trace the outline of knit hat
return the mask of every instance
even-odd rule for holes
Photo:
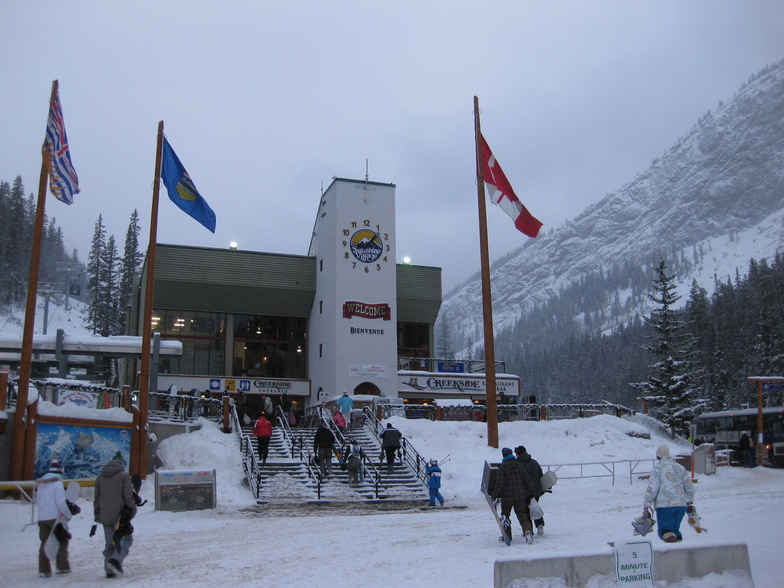
[[[126,461],[119,450],[118,450],[113,458],[113,461],[117,461],[122,463],[124,466],[126,463]]]
[[[515,448],[515,453],[518,454],[526,453],[526,448],[522,445]]]
[[[668,457],[670,456],[670,452],[669,447],[665,445],[662,445],[657,448],[656,453],[657,458],[661,458]]]
[[[506,447],[502,449],[502,456],[505,457],[512,454],[512,449]]]
[[[56,459],[51,462],[49,469],[49,473],[53,473],[61,475],[65,474],[64,473],[64,469],[60,461]]]

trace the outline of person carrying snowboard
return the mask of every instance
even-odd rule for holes
[[[534,494],[527,499],[526,504],[526,509],[527,515],[532,522],[532,529],[534,525],[537,531],[537,535],[544,536],[544,521],[543,517],[535,520],[530,516],[530,503],[532,499],[540,500],[543,493],[541,487],[541,480],[543,472],[539,463],[528,454],[525,447],[521,445],[515,448],[516,460],[521,463],[527,472],[533,486]]]
[[[122,563],[127,556],[133,541],[133,534],[124,535],[118,547],[114,541],[115,529],[119,524],[124,510],[127,520],[131,519],[136,515],[137,509],[131,478],[124,468],[126,462],[119,450],[112,460],[107,463],[96,478],[95,482],[94,503],[94,521],[103,525],[105,541],[104,556],[104,568],[107,578],[113,578],[124,573]]]
[[[257,439],[257,443],[259,459],[262,464],[266,464],[269,450],[269,446],[272,433],[272,424],[267,418],[265,413],[262,413],[253,426],[252,433]]]
[[[511,542],[512,538],[512,527],[510,515],[513,508],[523,530],[526,543],[533,544],[533,528],[526,511],[527,502],[534,494],[534,489],[529,476],[522,464],[516,460],[515,456],[510,448],[502,448],[502,454],[503,458],[498,470],[492,493],[493,501],[501,500],[501,518],[505,533]]]
[[[425,472],[427,479],[427,484],[429,491],[429,506],[436,506],[436,499],[442,507],[445,501],[439,490],[441,486],[441,470],[436,459],[431,459],[428,465],[426,465]]]
[[[643,516],[648,515],[650,507],[656,509],[659,537],[664,541],[670,543],[681,541],[680,523],[692,503],[694,496],[694,490],[690,475],[685,468],[671,458],[669,447],[661,444],[656,451],[658,462],[653,466],[644,498]]]
[[[56,562],[57,574],[67,574],[71,571],[69,561],[68,549],[70,534],[59,522],[63,520],[68,521],[73,517],[67,504],[63,480],[64,469],[62,465],[56,458],[50,464],[49,471],[36,481],[36,506],[38,514],[39,537],[41,542],[38,567],[40,577],[44,578],[52,575],[51,563],[45,552],[44,546],[53,532],[58,541],[58,549],[56,555]]]

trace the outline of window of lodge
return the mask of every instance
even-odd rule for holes
[[[397,330],[397,344],[399,357],[420,357],[424,358],[431,357],[430,348],[430,332],[428,324],[418,323],[398,323]]]
[[[283,378],[307,378],[307,355],[306,338],[307,318],[253,315],[234,315],[233,376]]]
[[[153,311],[152,330],[160,333],[162,338],[182,341],[183,352],[181,357],[161,356],[159,372],[199,375],[224,375],[225,341],[225,314],[204,312],[169,310],[159,311]]]

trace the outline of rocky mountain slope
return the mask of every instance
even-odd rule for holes
[[[732,99],[703,115],[695,126],[637,177],[563,225],[544,233],[494,264],[491,271],[494,321],[496,333],[594,271],[608,272],[624,265],[646,270],[662,256],[690,260],[676,274],[684,294],[694,278],[711,293],[715,280],[747,271],[749,259],[771,258],[784,241],[784,60],[751,77]],[[470,345],[482,344],[481,286],[478,274],[445,297],[439,320],[448,320],[452,348],[460,357]],[[615,294],[628,315],[647,312],[642,296],[631,303],[631,292],[620,289]],[[496,357],[502,360],[503,350],[496,350]]]

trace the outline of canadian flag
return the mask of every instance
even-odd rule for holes
[[[533,238],[537,237],[542,224],[538,219],[531,215],[516,195],[504,173],[481,133],[481,158],[483,179],[488,189],[488,194],[492,202],[505,211],[513,220],[516,228],[526,235]]]

